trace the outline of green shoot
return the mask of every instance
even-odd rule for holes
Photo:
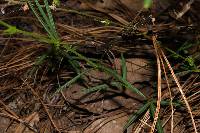
[[[48,43],[53,43],[51,39],[50,39],[46,36],[36,33],[29,32],[18,29],[14,26],[8,24],[1,20],[0,21],[0,25],[5,26],[3,27],[7,27],[8,28],[4,30],[3,33],[4,35],[9,34],[7,35],[19,34],[23,34],[24,36],[31,37],[31,38],[41,42]]]

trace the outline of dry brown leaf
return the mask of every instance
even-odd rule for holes
[[[118,133],[122,133],[124,124],[125,124],[128,118],[127,114],[123,113],[120,113],[120,114],[106,118],[102,118],[95,121],[88,127],[82,132],[87,133],[112,133],[110,132]]]
[[[141,82],[148,81],[152,78],[153,69],[147,64],[151,63],[146,59],[136,58],[128,58],[130,59],[126,59],[127,75],[127,80],[131,83]],[[118,58],[117,57],[114,61],[116,69],[117,69],[120,74],[121,66],[121,60]]]
[[[25,123],[26,121],[29,125],[29,126],[33,127],[35,124],[39,122],[39,116],[37,112],[36,112],[32,113],[32,114],[25,118]],[[34,131],[29,128],[24,124],[23,123],[19,123],[16,129],[15,133],[34,133]]]

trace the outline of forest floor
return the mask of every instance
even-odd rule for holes
[[[190,1],[182,0],[173,1],[173,0],[158,1],[154,2],[150,9],[144,8],[145,4],[142,0],[104,0],[100,1],[78,0],[60,0],[60,4],[49,1],[50,9],[47,4],[47,0],[42,1],[34,0],[27,3],[16,0],[6,0],[0,2],[0,6],[1,10],[0,15],[0,133],[51,133],[55,132],[78,133],[130,133],[151,132],[166,133],[170,132],[179,133],[187,133],[200,131],[200,23],[199,0]]]

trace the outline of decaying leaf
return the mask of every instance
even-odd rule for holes
[[[27,125],[23,123],[19,123],[16,129],[15,133],[35,133],[32,128],[31,130],[30,127],[32,127],[33,129],[34,125],[36,125],[39,121],[39,114],[36,112],[35,112],[33,113],[24,119],[24,120],[28,125],[27,127]]]

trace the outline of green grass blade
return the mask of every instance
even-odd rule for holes
[[[87,62],[88,64],[89,65],[95,68],[98,68],[97,64],[93,62],[84,56],[77,52],[73,49],[70,48],[70,50],[68,46],[64,47],[68,49],[66,50],[71,52],[77,56],[81,59]]]
[[[48,27],[43,20],[38,14],[30,1],[31,0],[28,0],[28,3],[31,9],[39,21],[45,29],[47,32],[50,38],[54,38],[51,33]]]
[[[148,102],[144,105],[142,105],[144,106],[140,108],[137,112],[130,116],[129,120],[128,121],[125,125],[123,129],[124,132],[131,124],[133,124],[140,116],[141,118],[141,115],[145,113],[149,107],[150,106],[150,102]]]
[[[183,45],[181,45],[181,47],[178,48],[178,50],[176,52],[179,53],[190,48],[190,47],[192,47],[193,44],[190,43],[190,44],[189,43],[184,43]],[[186,44],[186,45],[185,45]]]
[[[68,61],[73,68],[78,75],[80,72],[80,67],[77,61],[75,60],[69,59]]]
[[[49,19],[42,8],[38,1],[39,0],[35,0],[36,5],[39,10],[40,13],[45,22],[44,23],[46,26],[46,28],[47,26],[50,32],[51,33],[49,33],[51,37],[52,35],[52,39],[53,39],[57,38],[54,36],[54,31],[52,30],[52,26]]]
[[[129,89],[135,93],[136,93],[141,96],[145,98],[146,98],[145,95],[132,85],[126,80],[125,80],[114,70],[104,66],[101,64],[95,63],[90,60],[84,56],[72,49],[70,49],[67,47],[65,47],[67,51],[69,51],[76,55],[77,56],[81,59],[86,61],[88,64],[89,65],[93,67],[108,73],[112,75],[114,78],[122,83],[122,85],[128,89]]]
[[[61,50],[61,54],[66,58],[67,58],[67,60],[69,63],[73,68],[73,71],[74,69],[77,74],[78,74],[82,71],[79,70],[81,70],[80,65],[78,61],[79,60],[74,59],[73,56],[69,55],[67,51],[63,50],[62,52]],[[67,43],[66,45],[68,45]]]
[[[176,101],[172,102],[172,105],[176,107],[180,107],[183,106],[183,102],[182,104],[181,101],[177,101],[175,102]],[[165,105],[169,106],[171,104],[170,101],[166,101],[162,100],[160,104],[163,106],[167,106]],[[155,103],[156,103],[156,102],[155,101]]]
[[[127,76],[127,70],[125,58],[124,57],[122,52],[121,55],[121,60],[122,72],[122,76],[123,80],[126,80]]]
[[[98,65],[99,68],[104,71],[110,74],[116,79],[122,83],[122,85],[128,89],[129,89],[135,93],[136,93],[141,96],[145,98],[146,98],[142,92],[141,92],[130,83],[128,81],[123,79],[124,78],[120,76],[116,71],[109,68],[105,67],[101,65]]]
[[[48,24],[48,28],[49,27],[51,26],[49,20],[47,16],[42,8],[42,7],[38,1],[39,0],[34,0],[38,9],[40,12],[40,13],[44,19],[46,24]]]
[[[0,25],[2,25],[8,28],[12,27],[12,25],[10,25],[1,20],[0,21]]]
[[[164,133],[162,125],[160,118],[159,116],[157,122],[156,126],[158,133]],[[153,119],[154,118],[154,114],[156,109],[156,107],[153,103],[152,101],[150,105],[150,110],[151,118]]]
[[[162,100],[160,104],[163,106],[169,106],[171,104],[170,101],[171,100]],[[184,104],[180,101],[174,101],[172,102],[173,106],[178,107],[184,106],[182,105]],[[158,102],[155,100],[153,100],[152,103],[155,104]]]
[[[110,85],[119,89],[123,89],[121,88],[123,87],[121,82],[112,81],[110,84]]]
[[[34,64],[35,66],[39,66],[43,64],[46,59],[48,58],[48,54],[44,54],[38,57],[37,58]]]
[[[22,34],[27,37],[32,37],[30,38],[25,38],[28,39],[33,39],[38,41],[41,42],[49,43],[53,43],[51,39],[49,39],[49,37],[44,35],[32,32],[29,32],[21,30],[16,28],[16,26],[13,26],[6,23],[0,20],[0,25],[7,27],[8,28],[4,30],[3,33],[4,34]]]
[[[59,87],[55,93],[57,93],[61,91],[67,87],[68,87],[72,84],[76,82],[77,80],[81,78],[81,76],[85,74],[87,71],[85,71],[81,73],[76,76],[70,80],[60,87]]]
[[[13,26],[8,24],[1,20],[0,21],[0,25],[1,25],[7,28],[8,29],[3,30],[3,34],[6,35],[4,34],[9,34],[10,35],[20,33],[20,30],[15,27],[17,26]]]
[[[57,40],[58,38],[58,37],[55,25],[51,11],[49,7],[48,1],[46,0],[44,0],[44,2],[48,16],[49,24],[50,22],[50,27],[49,27],[54,35]]]
[[[90,93],[102,90],[105,90],[110,87],[106,84],[101,84],[103,85],[100,85],[86,89],[83,90],[85,94],[86,93]]]
[[[93,67],[93,68],[97,68],[97,69],[101,70],[110,74],[116,79],[122,83],[122,85],[128,89],[129,89],[135,93],[136,93],[141,96],[145,98],[146,98],[143,93],[141,93],[138,89],[131,85],[128,81],[123,79],[116,71],[104,66],[101,64],[95,63],[90,60],[84,56],[77,52],[75,51],[77,50],[72,49],[67,46],[64,46],[68,52],[71,52],[77,56],[81,59],[87,62],[87,64]]]

